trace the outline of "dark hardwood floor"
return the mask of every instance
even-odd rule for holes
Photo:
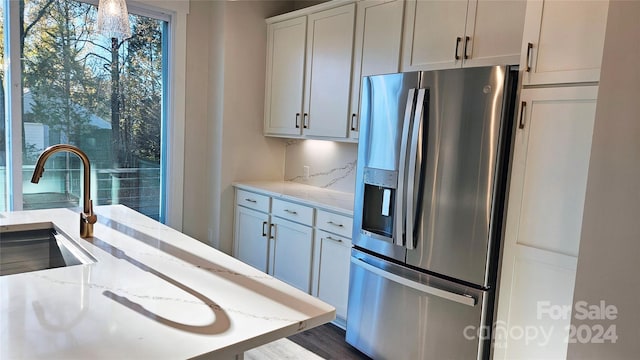
[[[288,338],[290,340],[323,358],[329,360],[333,359],[338,360],[363,359],[371,359],[360,352],[345,341],[345,331],[338,327],[329,323],[305,331],[294,335]]]

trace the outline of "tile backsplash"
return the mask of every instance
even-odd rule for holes
[[[318,140],[287,140],[285,150],[285,180],[306,184],[338,191],[353,193],[355,188],[356,163],[357,159],[357,144]],[[305,180],[304,166],[309,166],[309,177]]]

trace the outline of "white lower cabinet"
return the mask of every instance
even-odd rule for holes
[[[330,304],[336,308],[336,316],[339,323],[345,321],[347,313],[351,242],[350,239],[320,230],[316,230],[314,245],[314,288],[311,294]]]
[[[296,202],[242,189],[236,189],[236,198],[234,228],[234,256],[240,260],[328,303],[336,308],[336,324],[345,327],[346,317],[349,280],[352,222],[353,217],[305,205],[304,201]]]
[[[271,236],[273,240],[273,248],[271,260],[273,270],[271,274],[275,277],[305,292],[310,293],[311,287],[312,254],[313,248],[313,230],[311,227],[299,224],[276,217],[272,217],[272,221]]]
[[[236,206],[235,217],[235,239],[242,239],[235,242],[234,256],[240,260],[264,272],[268,271],[267,264],[269,244],[268,231],[269,219],[269,215],[261,212],[240,206]]]

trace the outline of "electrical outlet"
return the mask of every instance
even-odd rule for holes
[[[303,166],[303,180],[307,181],[309,180],[310,172],[310,167],[308,166]]]

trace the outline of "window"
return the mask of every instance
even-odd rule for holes
[[[11,65],[1,73],[3,82],[2,103],[15,105],[7,111],[2,107],[6,121],[0,131],[2,190],[0,209],[36,209],[58,207],[77,207],[81,198],[82,168],[80,160],[74,154],[58,153],[48,160],[43,177],[38,185],[29,183],[36,160],[43,148],[58,143],[70,143],[84,150],[91,160],[91,196],[95,205],[124,204],[155,219],[164,220],[165,191],[166,141],[167,79],[169,18],[135,14],[130,8],[131,38],[123,40],[105,38],[94,31],[97,13],[95,5],[73,0],[20,0],[3,3],[3,24],[8,31],[3,31],[3,59],[5,47],[12,54],[19,54],[20,66]],[[19,91],[9,86],[7,79],[18,79]],[[7,10],[19,13],[19,17],[6,16]],[[9,35],[15,28],[19,36]]]

